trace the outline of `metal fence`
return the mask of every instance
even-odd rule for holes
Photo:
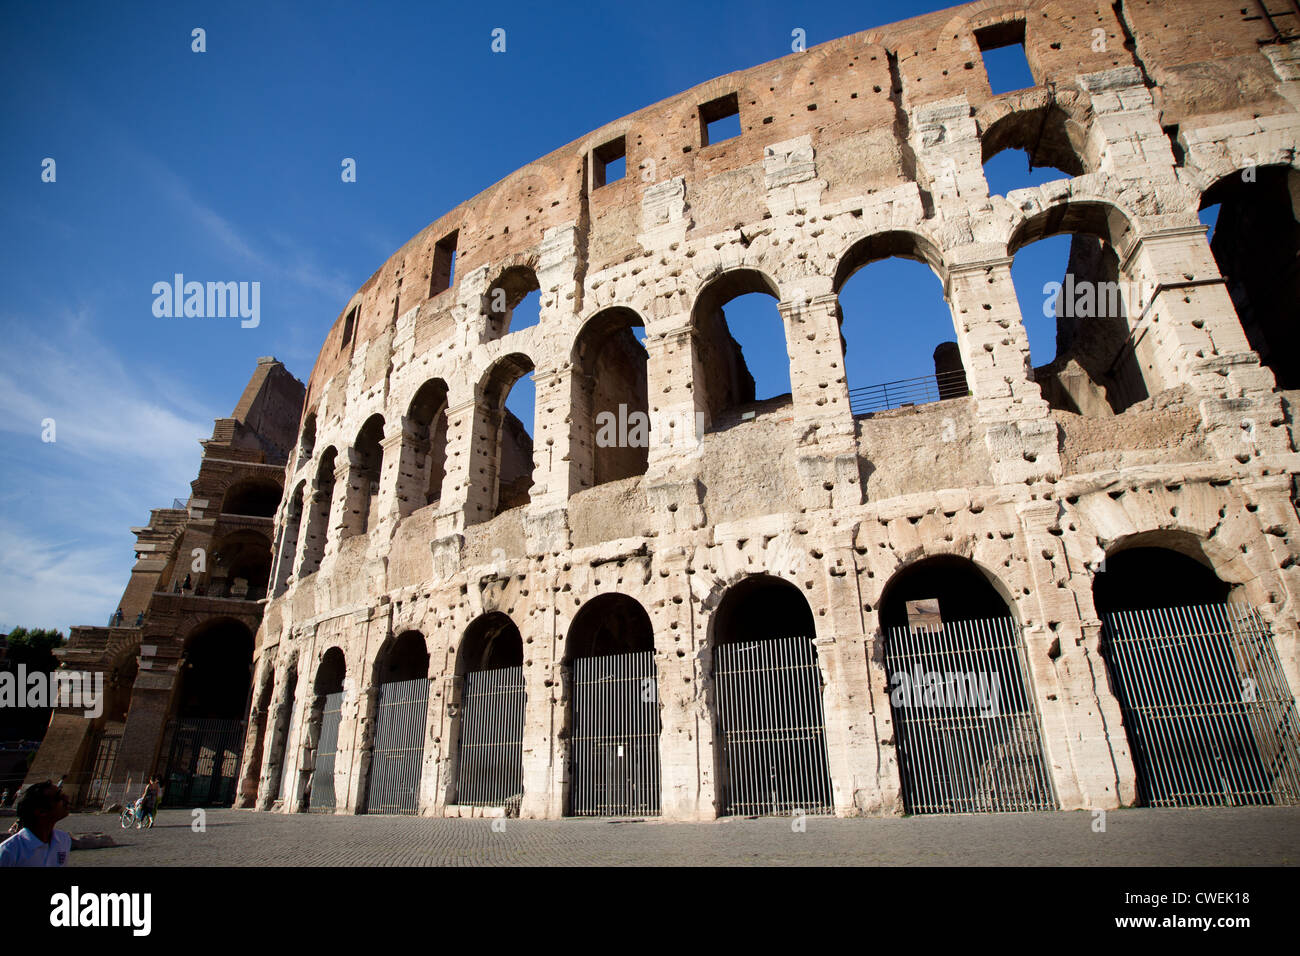
[[[96,756],[85,801],[86,807],[104,807],[109,797],[109,784],[116,761],[122,734],[104,734],[99,739],[96,749]]]
[[[1057,806],[1042,753],[1037,710],[1027,685],[1023,642],[1018,625],[1009,617],[947,622],[938,628],[894,628],[886,635],[885,659],[905,811],[912,813],[938,813],[1047,810]]]
[[[342,706],[344,691],[339,691],[325,695],[311,784],[311,789],[308,808],[310,812],[332,812],[336,806],[335,781],[335,767]]]
[[[808,637],[785,638],[720,644],[715,649],[715,684],[726,771],[724,812],[737,815],[790,815],[800,810],[808,814],[832,813],[831,783],[828,766],[822,699],[822,685],[815,647]]]
[[[165,806],[183,807],[232,806],[247,723],[240,720],[216,719],[180,719],[172,722],[169,732],[171,743],[165,776],[163,802]]]
[[[850,389],[850,407],[853,415],[862,415],[908,405],[919,405],[969,395],[969,390],[964,370],[958,370]]]
[[[367,813],[416,814],[419,808],[419,787],[423,761],[425,732],[427,719],[429,682],[426,677],[411,680],[381,684],[379,688],[375,731],[367,801]]]
[[[1222,604],[1111,613],[1103,617],[1107,659],[1128,733],[1141,802],[1150,806],[1293,804],[1300,802],[1300,758],[1297,747],[1298,722],[1294,699],[1279,663],[1269,628],[1256,609],[1243,605]]]
[[[573,816],[659,815],[660,809],[660,768],[659,749],[660,721],[656,666],[652,650],[622,654],[574,659],[572,663],[572,711],[570,811]]]
[[[457,802],[464,805],[500,806],[515,798],[521,798],[523,789],[522,759],[525,695],[522,666],[467,673],[465,677],[459,740],[459,763],[457,781]]]

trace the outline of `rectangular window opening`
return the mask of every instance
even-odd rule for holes
[[[457,249],[458,231],[455,231],[437,242],[435,246],[430,279],[430,297],[434,296],[450,288],[454,282],[455,262]]]
[[[622,179],[626,174],[626,144],[625,137],[620,137],[595,149],[592,153],[592,187],[598,188]]]
[[[701,145],[706,146],[740,136],[741,132],[737,93],[731,93],[700,106],[701,134]]]
[[[1033,87],[1036,81],[1028,63],[1025,47],[1025,21],[1020,19],[994,25],[975,32],[976,41],[981,53],[991,89],[995,95]]]
[[[348,313],[345,319],[345,323],[342,337],[341,348],[345,347],[351,342],[353,335],[358,314],[359,306],[354,306]]]

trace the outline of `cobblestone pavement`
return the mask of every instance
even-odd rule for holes
[[[805,832],[794,832],[790,819],[735,819],[709,823],[674,823],[595,820],[507,821],[474,820],[378,816],[285,815],[231,810],[206,811],[206,833],[192,830],[190,810],[162,810],[153,831],[121,830],[116,815],[79,813],[60,824],[69,833],[107,832],[118,846],[72,853],[71,866],[146,866],[277,865],[314,866],[387,865],[983,865],[1295,865],[1300,862],[1300,808],[1237,808],[1197,810],[1136,809],[1107,812],[1105,833],[1094,832],[1091,812],[867,819],[807,818]]]

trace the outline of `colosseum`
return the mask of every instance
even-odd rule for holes
[[[269,595],[258,631],[236,806],[291,812],[704,820],[737,815],[841,815],[1291,803],[1300,800],[1298,733],[1300,550],[1293,409],[1299,396],[1300,206],[1300,8],[1280,0],[983,0],[836,40],[713,80],[610,123],[534,162],[442,216],[395,252],[348,301],[319,350],[277,513]],[[936,342],[934,380],[904,401],[879,401],[845,376],[840,290],[859,269],[890,256],[920,261],[937,275],[952,319],[952,342]],[[1035,369],[1010,269],[1022,247],[1058,234],[1071,236],[1066,289],[1097,292],[1081,317],[1058,303],[1056,359]],[[727,321],[728,303],[751,292],[769,295],[784,326],[791,392],[762,402]],[[1063,177],[991,195],[983,164],[1010,148]],[[994,94],[982,54],[1022,46],[1035,86]],[[511,387],[529,374],[537,392],[531,431],[504,408]],[[529,292],[540,292],[540,322],[512,327],[512,310]],[[711,143],[710,126],[732,117],[740,135]],[[875,316],[871,334],[887,336],[897,316]],[[1218,206],[1213,242],[1199,213]]]

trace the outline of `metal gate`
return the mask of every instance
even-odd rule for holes
[[[1189,806],[1300,803],[1300,759],[1297,748],[1297,715],[1293,695],[1282,672],[1268,626],[1255,609],[1244,605],[1223,604],[1112,613],[1103,617],[1107,659],[1130,742],[1141,802],[1150,806]]]
[[[1020,627],[1009,617],[943,623],[939,628],[894,628],[886,636],[885,661],[905,812],[917,814],[937,813],[1050,810],[1057,806],[1042,752],[1037,708],[1027,686],[1024,647]]]
[[[493,806],[505,805],[512,797],[522,797],[522,753],[525,695],[522,665],[505,668],[468,673],[464,679],[463,713],[460,726],[457,802],[464,805]]]
[[[809,638],[794,637],[720,644],[715,647],[715,685],[727,776],[725,813],[743,815],[827,814],[832,812],[831,785],[827,757],[820,671],[813,642]]]
[[[335,779],[335,765],[344,691],[339,691],[325,695],[315,759],[308,808],[309,812],[332,812],[336,806]]]
[[[100,737],[96,750],[96,755],[85,803],[86,807],[102,807],[106,804],[109,794],[109,784],[116,761],[122,734],[105,734]]]
[[[367,813],[415,814],[418,810],[419,787],[424,751],[424,740],[427,717],[429,682],[426,677],[411,680],[381,684],[379,688],[375,731],[367,800]]]
[[[573,816],[659,815],[660,768],[659,751],[660,718],[657,688],[657,671],[652,650],[573,660],[572,665],[572,705],[573,733],[571,739],[572,777],[570,791],[570,809]]]
[[[240,720],[216,719],[181,719],[172,722],[169,728],[171,743],[165,776],[163,802],[165,806],[186,807],[232,806],[244,741],[246,723]]]

